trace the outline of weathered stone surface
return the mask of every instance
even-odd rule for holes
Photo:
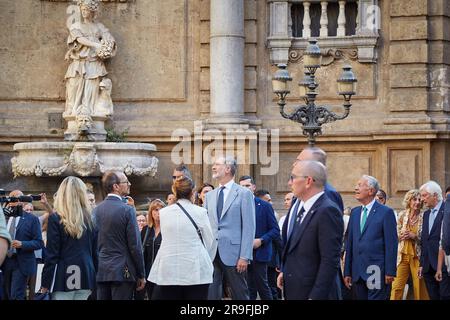
[[[392,64],[409,63],[427,63],[428,59],[428,47],[426,41],[409,41],[407,42],[397,42],[391,43],[390,48],[390,61]]]
[[[433,2],[434,0],[430,1],[426,0],[407,0],[409,1],[401,0],[390,0],[391,12],[391,16],[412,16],[427,15],[427,7],[429,2]]]
[[[389,110],[394,111],[424,111],[428,109],[428,99],[427,88],[402,89],[398,88],[396,89],[391,89],[389,97]]]
[[[426,65],[421,66],[401,65],[394,65],[390,70],[390,84],[391,88],[421,87],[425,87],[428,86],[428,69]]]
[[[428,34],[427,21],[426,17],[416,17],[412,19],[396,18],[391,20],[392,22],[390,28],[390,40],[404,40],[423,39],[427,39]]]

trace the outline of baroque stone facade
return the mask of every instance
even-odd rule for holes
[[[172,164],[171,151],[178,142],[172,139],[173,129],[181,128],[194,133],[194,120],[201,120],[206,128],[279,129],[279,173],[274,175],[261,175],[261,164],[240,164],[238,174],[254,174],[258,186],[268,189],[276,200],[276,208],[282,212],[282,196],[288,189],[287,182],[292,161],[306,143],[299,126],[281,117],[271,85],[271,78],[276,69],[273,63],[287,58],[289,72],[293,78],[289,105],[301,104],[295,87],[302,75],[302,55],[305,39],[292,37],[292,7],[306,2],[299,0],[169,0],[161,1],[102,1],[102,23],[113,33],[120,51],[108,64],[108,76],[115,85],[111,95],[114,105],[114,130],[120,132],[128,129],[128,141],[155,143],[159,165],[156,178],[132,178],[132,194],[141,204],[148,197],[164,196],[170,189]],[[447,0],[364,0],[357,3],[375,6],[381,17],[377,35],[366,35],[342,36],[342,17],[337,23],[341,37],[318,37],[318,43],[324,50],[324,65],[317,72],[320,104],[341,105],[336,80],[344,63],[351,63],[358,80],[358,89],[349,118],[325,126],[316,144],[327,151],[330,182],[343,194],[346,206],[356,204],[352,195],[355,182],[361,174],[370,174],[378,178],[390,198],[388,203],[399,209],[404,192],[434,178],[443,187],[450,184],[450,105],[449,101],[450,61],[449,32],[450,6]],[[14,143],[34,141],[62,142],[65,129],[61,116],[65,105],[65,89],[64,76],[69,63],[62,60],[66,51],[67,24],[75,17],[71,1],[29,0],[0,0],[0,188],[8,189],[21,188],[27,193],[46,192],[52,195],[61,179],[21,177],[13,180],[11,161]],[[210,180],[210,166],[198,163],[190,165],[197,183]],[[283,12],[286,20],[278,26],[271,25],[274,7]],[[317,1],[311,1],[311,31],[314,32],[313,7],[321,8]],[[85,178],[89,182],[99,186],[99,179]],[[206,148],[210,142],[202,138],[200,145]],[[360,12],[356,25],[365,23]],[[323,35],[325,23],[322,18],[319,26]],[[257,135],[247,141],[247,145],[256,139],[263,139]],[[336,5],[329,1],[328,10]]]

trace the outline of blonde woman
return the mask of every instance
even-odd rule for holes
[[[392,285],[391,300],[401,300],[403,295],[404,289],[409,276],[411,275],[413,286],[415,300],[429,300],[429,298],[424,280],[419,278],[418,274],[420,253],[420,237],[422,230],[423,217],[422,204],[419,190],[414,189],[407,192],[403,201],[404,210],[399,213],[399,217],[397,225],[398,239],[399,239],[397,259],[397,275]]]
[[[97,263],[96,237],[91,216],[91,206],[88,199],[86,185],[78,178],[70,176],[63,180],[58,190],[54,205],[55,213],[49,216],[48,220],[46,257],[42,277],[42,284],[41,293],[52,291],[52,300],[86,300],[95,286],[95,267]]]

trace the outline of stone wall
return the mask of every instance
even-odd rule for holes
[[[330,153],[328,162],[330,181],[343,195],[347,205],[355,205],[352,194],[354,184],[361,174],[371,174],[378,178],[391,199],[390,204],[399,209],[405,190],[418,187],[428,179],[434,179],[442,185],[450,185],[449,98],[449,28],[450,6],[446,0],[380,0],[382,21],[377,48],[377,63],[363,63],[351,58],[333,60],[317,72],[319,87],[319,103],[335,105],[338,113],[342,101],[337,95],[337,79],[344,62],[350,62],[358,79],[358,90],[349,118],[324,126],[324,135],[318,138],[318,145]],[[193,132],[193,121],[208,118],[210,107],[210,13],[209,0],[129,0],[125,1],[104,1],[99,19],[111,32],[118,42],[118,54],[106,65],[113,83],[114,123],[117,132],[129,128],[129,141],[152,142],[159,148],[156,156],[161,160],[157,179],[130,178],[135,197],[142,203],[146,197],[164,196],[170,189],[172,162],[169,154],[176,143],[170,140],[174,128],[185,128]],[[49,122],[49,114],[63,113],[65,92],[63,79],[68,63],[64,61],[67,33],[66,24],[71,11],[67,12],[70,1],[2,0],[0,4],[0,126],[0,189],[22,188],[28,192],[54,192],[60,179],[12,178],[10,163],[13,143],[25,141],[62,140],[64,128]],[[299,125],[281,117],[270,82],[275,69],[271,64],[267,46],[269,2],[261,0],[244,0],[245,54],[244,108],[251,126],[280,129],[280,173],[273,176],[260,176],[260,166],[242,166],[238,174],[253,173],[259,186],[269,189],[276,200],[276,208],[281,211],[282,198],[287,189],[287,180],[292,161],[306,143]],[[296,84],[301,76],[302,62],[291,60],[288,68],[294,79],[289,104],[300,104],[296,91]],[[209,165],[191,165],[197,182],[209,179]],[[99,179],[90,179],[97,187]]]

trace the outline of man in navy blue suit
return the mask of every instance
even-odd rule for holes
[[[342,213],[335,203],[328,198],[324,191],[324,187],[326,183],[326,167],[318,161],[297,161],[294,165],[289,182],[293,192],[297,199],[297,203],[285,219],[282,232],[285,245],[282,256],[282,271],[278,277],[277,285],[284,290],[284,297],[288,300],[302,300],[311,299],[315,300],[336,299],[336,277],[338,270],[344,227]]]
[[[257,294],[258,292],[261,300],[272,300],[272,295],[271,290],[268,284],[267,270],[268,264],[271,260],[272,256],[272,240],[276,238],[279,234],[279,229],[275,215],[271,204],[256,197],[254,197],[255,205],[255,221],[256,225],[255,234],[255,238],[253,241],[253,259],[248,268],[248,279],[250,300],[256,300]],[[256,188],[253,178],[250,176],[242,176],[239,180],[239,184],[243,187],[247,188],[253,193],[255,192]]]
[[[424,278],[429,295],[431,300],[446,300],[450,299],[450,280],[446,268],[442,268],[442,281],[435,280],[439,250],[439,245],[441,233],[441,228],[443,221],[445,208],[445,204],[443,203],[442,190],[438,184],[434,181],[429,181],[420,187],[421,200],[428,209],[424,212],[423,219],[421,239],[421,250],[419,276]]]
[[[398,241],[395,214],[392,209],[378,202],[375,198],[379,188],[379,182],[372,176],[363,175],[359,180],[355,188],[355,198],[363,205],[353,208],[348,226],[348,237],[346,245],[346,252],[344,274],[344,283],[349,290],[352,285],[357,300],[385,300],[387,296],[386,286],[392,283],[396,274],[396,265]]]
[[[37,266],[34,251],[44,247],[39,219],[35,216],[22,210],[22,202],[9,203],[9,207],[16,207],[15,211],[18,216],[11,216],[8,220],[7,227],[12,239],[11,248],[8,250],[7,257],[2,266],[4,274],[4,291],[6,299],[11,300],[25,300],[27,282],[27,278],[35,275],[37,271]],[[15,190],[10,193],[10,197],[16,197],[23,196],[23,193],[19,190]]]
[[[447,187],[446,192],[446,198],[444,215],[443,220],[443,227],[442,246],[446,254],[446,255],[450,255],[450,187]]]

